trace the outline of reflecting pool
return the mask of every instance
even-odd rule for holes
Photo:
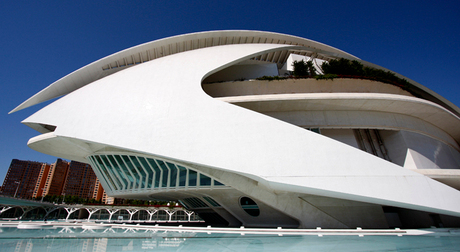
[[[215,232],[212,228],[207,232],[185,228],[177,231],[163,229],[159,227],[146,227],[132,225],[104,226],[94,224],[90,225],[67,226],[26,224],[8,227],[4,225],[0,227],[0,251],[138,251],[279,251],[460,251],[460,230],[439,229],[435,232],[431,232],[423,235],[403,235],[399,234],[365,235],[351,234],[331,235],[326,231],[303,235],[284,233],[254,233],[242,231],[228,232],[221,231]]]

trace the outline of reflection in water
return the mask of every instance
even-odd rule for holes
[[[174,251],[181,247],[185,240],[180,238],[164,239],[160,240],[156,239],[148,239],[144,238],[140,239],[132,238],[128,239],[100,238],[85,238],[87,239],[77,238],[72,239],[66,238],[33,238],[29,239],[0,239],[1,251],[29,252],[36,251],[76,251],[89,251],[99,252],[112,251],[135,251],[156,250],[160,249]]]
[[[199,233],[180,231],[138,230],[133,227],[121,228],[106,228],[102,229],[86,227],[80,228],[59,227],[47,229],[34,229],[0,228],[0,251],[35,251],[39,252],[48,251],[52,252],[61,251],[95,251],[99,252],[108,251],[213,251],[218,250],[241,251],[371,251],[458,251],[460,247],[460,234],[453,232],[435,233],[435,235],[407,235],[403,236],[391,235],[376,236],[340,235],[281,235],[245,234]]]
[[[0,239],[2,251],[15,251],[19,252],[40,251],[92,251],[96,252],[111,251],[147,251],[151,250],[170,251],[209,251],[222,250],[255,251],[428,251],[457,251],[460,247],[459,237],[409,237],[385,236],[359,237],[341,236],[319,237],[315,236],[275,237],[260,237],[238,236],[234,236],[184,238],[130,238],[126,239],[114,238],[77,238],[13,239]]]

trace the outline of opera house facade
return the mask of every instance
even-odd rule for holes
[[[188,34],[161,39],[124,50],[96,61],[56,81],[17,107],[12,112],[58,97],[55,101],[25,119],[22,123],[42,133],[28,141],[29,148],[57,157],[90,163],[109,196],[138,199],[174,200],[197,213],[210,224],[223,226],[325,228],[388,228],[401,227],[460,226],[460,108],[420,84],[393,72],[396,77],[409,81],[406,87],[364,78],[317,79],[313,78],[279,78],[264,80],[261,76],[287,76],[291,74],[293,62],[300,60],[311,61],[321,75],[321,63],[344,59],[360,62],[363,66],[390,71],[337,49],[308,39],[276,33],[256,31],[212,31]]]

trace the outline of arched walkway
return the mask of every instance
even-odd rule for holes
[[[132,221],[149,221],[150,219],[150,215],[148,211],[146,210],[141,210],[137,211],[134,215],[133,214]]]
[[[91,215],[90,220],[99,220],[108,221],[110,217],[110,214],[108,210],[106,209],[99,209]]]
[[[0,214],[0,218],[20,218],[24,213],[23,209],[20,207],[3,207],[2,210],[3,210]]]
[[[173,221],[188,221],[188,216],[184,210],[180,210],[176,211],[172,214],[171,219]]]
[[[28,211],[26,210],[24,215],[22,216],[21,220],[43,220],[47,213],[45,209],[40,207],[39,208],[35,208]]]
[[[123,206],[101,205],[76,205],[56,204],[44,203],[33,201],[27,201],[22,206],[20,200],[14,204],[0,204],[0,219],[35,220],[57,220],[74,221],[72,220],[89,221],[128,222],[166,222],[171,221],[175,222],[182,221],[202,221],[192,211],[188,211],[181,207],[173,207],[167,206],[163,207],[141,206]]]
[[[70,215],[68,215],[67,219],[84,219],[88,218],[89,214],[88,210],[84,208],[80,208],[70,213]],[[75,209],[70,210],[71,211]]]
[[[66,219],[68,212],[62,207],[55,209],[49,212],[45,217],[45,219],[49,220],[53,220]]]
[[[164,210],[161,210],[157,211],[157,212],[153,214],[152,221],[168,221],[169,219],[169,214]]]
[[[124,209],[118,211],[112,215],[111,221],[128,221],[130,219],[130,215],[128,211]]]

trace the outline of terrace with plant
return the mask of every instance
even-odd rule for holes
[[[319,74],[312,61],[294,61],[293,66],[294,70],[291,76],[287,77],[271,76],[264,76],[256,79],[259,80],[278,80],[292,78],[315,78],[316,80],[341,78],[364,79],[372,80],[395,85],[405,90],[409,91],[410,83],[406,80],[398,77],[392,72],[365,66],[358,61],[354,60],[352,61],[342,58],[337,60],[334,59],[323,63],[321,66],[321,72],[324,74]]]
[[[350,60],[341,58],[326,61],[317,69],[312,61],[294,61],[292,65],[293,69],[289,76],[264,76],[254,79],[238,78],[233,81],[222,81],[204,82],[202,86],[204,91],[209,95],[216,98],[221,97],[280,94],[300,93],[383,93],[415,97],[427,100],[442,106],[458,116],[460,116],[460,111],[453,105],[432,91],[415,82],[411,82],[398,76],[394,73],[389,71],[367,66],[356,60]]]

